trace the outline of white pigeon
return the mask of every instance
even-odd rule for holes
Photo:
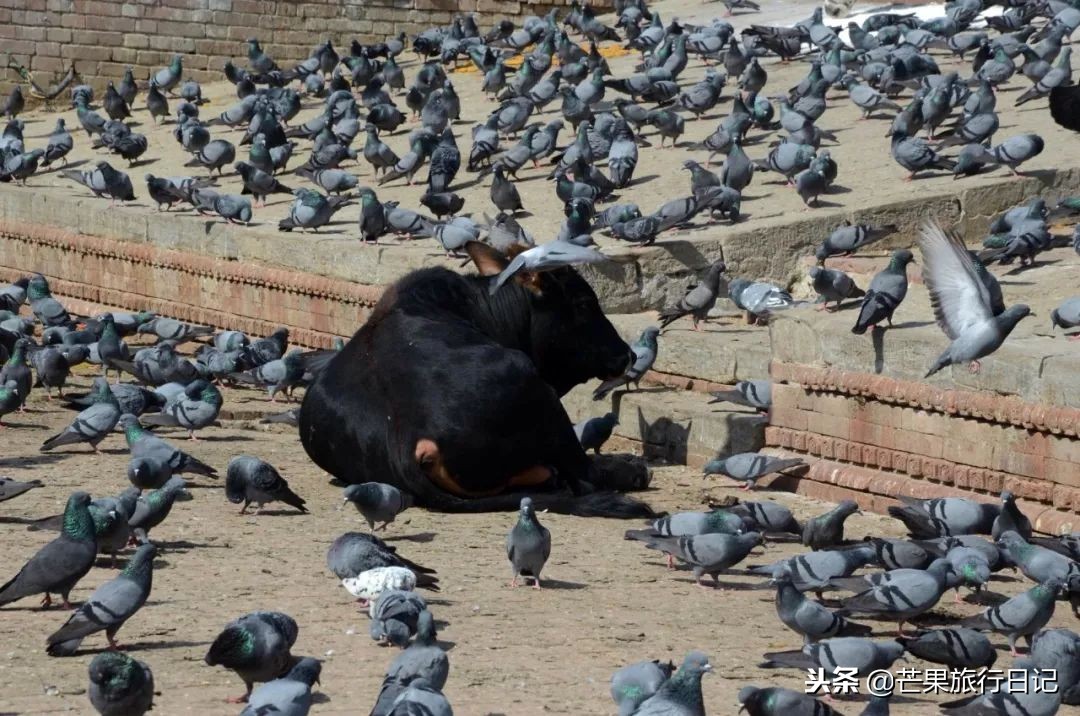
[[[493,294],[507,281],[517,273],[523,271],[537,272],[549,271],[572,265],[597,263],[608,261],[609,257],[594,249],[577,245],[564,241],[552,241],[517,254],[500,274],[491,281],[490,292]]]
[[[938,325],[952,341],[949,346],[934,362],[925,377],[930,376],[949,365],[970,362],[972,374],[980,370],[979,359],[996,351],[1019,321],[1031,314],[1029,307],[1023,304],[1011,306],[997,316],[993,315],[991,295],[979,276],[975,262],[958,236],[944,231],[934,222],[928,222],[920,228],[919,243],[923,258],[922,279],[929,292]]]
[[[373,604],[384,591],[393,590],[414,591],[416,584],[416,576],[409,568],[394,566],[388,567],[379,567],[362,572],[355,577],[342,579],[342,584],[346,590],[360,602],[361,606]]]

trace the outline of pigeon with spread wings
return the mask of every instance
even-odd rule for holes
[[[1031,314],[1029,307],[1023,304],[1012,305],[999,315],[993,315],[991,295],[980,276],[975,263],[957,234],[944,232],[934,221],[924,225],[920,230],[919,245],[923,255],[923,281],[930,293],[937,323],[952,341],[947,349],[936,359],[926,375],[928,377],[950,365],[969,362],[973,373],[980,369],[979,359],[989,355],[998,349],[1019,321]]]

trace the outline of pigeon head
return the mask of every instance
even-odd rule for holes
[[[522,497],[520,504],[520,518],[532,521],[531,520],[535,519],[535,513],[532,499],[529,497]]]
[[[889,268],[893,270],[902,270],[910,263],[914,261],[914,255],[910,250],[904,249],[900,249],[893,252],[890,261]]]
[[[1010,329],[1023,319],[1029,316],[1034,315],[1029,307],[1025,304],[1016,304],[1009,307],[1002,313],[997,316],[998,321]]]
[[[287,673],[282,678],[307,684],[309,687],[316,683],[320,683],[321,669],[322,664],[319,660],[309,657],[303,657],[297,661]]]

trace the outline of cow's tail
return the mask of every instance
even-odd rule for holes
[[[521,499],[527,495],[533,499],[534,508],[555,513],[591,517],[604,517],[626,519],[655,517],[656,513],[645,503],[618,492],[608,491],[599,491],[576,496],[564,488],[559,491],[547,492],[514,492],[480,498],[462,498],[442,490],[429,479],[415,458],[415,439],[394,440],[398,447],[394,456],[404,489],[413,495],[416,504],[429,509],[451,513],[474,513],[512,511],[519,509]]]

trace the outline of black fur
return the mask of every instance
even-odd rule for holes
[[[468,499],[449,494],[430,481],[414,456],[418,439],[434,440],[448,470],[469,493],[491,493],[506,489],[509,477],[537,464],[553,468],[560,488],[555,494],[533,495],[538,508],[583,515],[630,517],[651,514],[647,506],[612,492],[573,497],[587,491],[595,471],[578,442],[559,398],[577,384],[622,373],[629,359],[629,349],[605,317],[590,286],[572,269],[559,269],[534,278],[539,294],[513,280],[490,296],[487,278],[461,276],[443,268],[414,271],[388,290],[368,320],[341,352],[333,357],[306,394],[300,416],[301,439],[309,455],[321,468],[347,483],[382,480],[412,494],[420,505],[451,512],[475,512],[517,509],[520,493]]]

